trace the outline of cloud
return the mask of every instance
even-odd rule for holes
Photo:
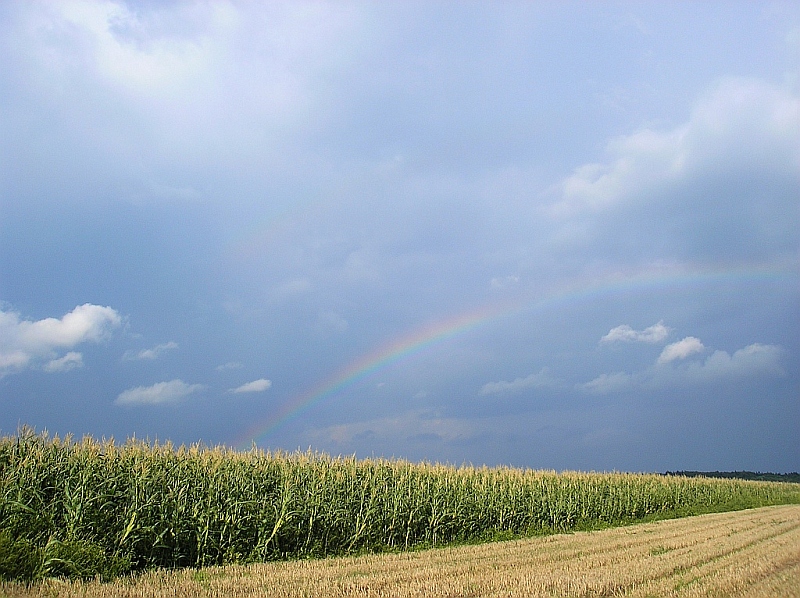
[[[81,367],[83,367],[83,358],[81,353],[77,352],[68,352],[67,354],[60,358],[52,360],[46,364],[45,364],[43,369],[48,372],[62,372]]]
[[[700,339],[690,336],[679,341],[666,346],[660,355],[657,360],[657,364],[665,364],[678,359],[684,359],[690,355],[697,353],[702,352],[705,348]]]
[[[0,376],[34,366],[40,360],[48,360],[45,370],[51,372],[64,371],[78,365],[77,357],[66,355],[59,359],[57,355],[59,349],[70,349],[85,342],[99,342],[108,336],[111,330],[121,324],[122,318],[113,308],[87,304],[76,307],[61,318],[47,318],[37,321],[23,320],[18,313],[11,311],[0,311]]]
[[[239,362],[228,362],[220,365],[215,368],[218,371],[223,371],[241,369],[245,366]]]
[[[336,446],[349,445],[360,440],[369,439],[372,446],[377,446],[376,441],[390,445],[400,442],[413,442],[423,438],[436,442],[456,442],[471,438],[476,434],[475,422],[449,417],[442,417],[428,410],[411,410],[395,416],[335,425],[309,430],[309,436],[317,442],[332,443]]]
[[[320,330],[339,333],[343,333],[347,331],[349,327],[348,321],[338,314],[331,311],[320,312],[318,316],[318,326]]]
[[[266,391],[268,389],[272,386],[272,382],[267,379],[260,379],[244,384],[234,389],[230,389],[229,392],[234,393],[249,393]]]
[[[39,20],[55,30],[61,30],[61,35],[56,37],[65,55],[78,54],[108,83],[130,92],[168,94],[190,81],[198,79],[212,64],[214,47],[210,35],[223,33],[232,23],[232,16],[225,3],[209,5],[206,10],[196,5],[192,11],[163,8],[152,12],[132,10],[123,3],[111,2],[86,2],[64,1],[51,6],[49,11],[40,11],[37,16]],[[206,29],[199,35],[196,29]]]
[[[151,349],[140,350],[139,352],[127,351],[123,357],[124,360],[153,360],[159,357],[161,353],[168,350],[177,349],[179,345],[175,342],[171,341],[166,343],[157,345]]]
[[[483,385],[480,392],[481,395],[485,395],[501,393],[511,393],[518,392],[525,389],[532,388],[550,387],[555,386],[558,382],[549,374],[549,368],[544,367],[538,373],[534,373],[524,378],[517,378],[511,382],[507,381],[490,382]]]
[[[676,182],[709,167],[716,171],[737,166],[779,168],[796,173],[797,167],[793,160],[797,159],[800,148],[795,133],[800,125],[800,99],[787,91],[758,80],[741,78],[728,78],[720,81],[697,103],[688,122],[669,131],[647,129],[612,140],[607,147],[612,162],[587,164],[578,168],[560,184],[561,201],[555,206],[558,210],[573,213],[585,210],[601,210],[654,187]],[[734,164],[726,164],[722,159],[726,154]]]
[[[696,337],[687,337],[682,340],[667,346],[664,350],[654,366],[632,374],[621,372],[601,375],[587,383],[577,385],[578,389],[595,394],[609,394],[635,388],[649,390],[687,385],[715,383],[719,381],[764,376],[784,376],[786,372],[782,366],[784,351],[780,346],[755,343],[738,350],[732,355],[722,350],[716,350],[702,362],[698,360],[670,365],[706,349]]]
[[[285,299],[306,293],[312,289],[311,281],[307,278],[294,278],[279,285],[275,291],[275,296],[280,299]]]
[[[518,286],[520,282],[520,277],[513,275],[509,275],[501,277],[493,277],[490,282],[491,289],[505,289],[514,288]]]
[[[718,82],[695,105],[687,121],[669,130],[644,129],[612,140],[607,147],[607,161],[582,165],[550,190],[555,199],[543,209],[544,220],[550,221],[549,243],[556,248],[582,252],[590,251],[598,258],[654,262],[666,260],[755,260],[774,259],[797,260],[792,248],[798,245],[798,228],[791,225],[796,219],[796,191],[800,168],[800,97],[788,90],[758,80],[731,78]]]
[[[671,329],[665,326],[661,320],[659,322],[641,331],[637,331],[633,329],[628,325],[620,325],[610,330],[609,333],[601,338],[601,343],[608,343],[620,341],[630,342],[633,341],[637,342],[656,343],[661,341],[669,335]]]
[[[179,379],[176,379],[168,382],[160,382],[148,387],[141,386],[129,389],[120,393],[115,402],[118,405],[150,405],[174,403],[179,401],[191,394],[202,390],[205,386],[198,384],[189,385]]]
[[[721,350],[714,351],[702,364],[690,364],[687,369],[687,374],[695,378],[703,380],[763,375],[773,375],[782,376],[786,374],[782,366],[782,360],[784,352],[780,346],[754,343],[736,351],[732,356],[726,352]]]
[[[581,389],[594,394],[606,394],[621,391],[630,387],[633,383],[634,379],[631,375],[621,372],[609,374],[602,374],[589,382],[579,385]]]

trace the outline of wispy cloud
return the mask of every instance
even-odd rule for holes
[[[202,390],[205,386],[198,384],[194,384],[190,385],[179,379],[170,381],[157,383],[151,386],[141,386],[129,389],[119,394],[114,403],[127,406],[140,405],[152,405],[174,403],[179,401],[191,394]]]
[[[509,275],[501,277],[495,277],[491,279],[490,284],[491,288],[496,289],[505,289],[514,288],[518,286],[520,281],[520,277],[513,275]]]
[[[127,351],[123,356],[123,360],[155,360],[165,351],[176,349],[178,348],[178,343],[171,341],[166,343],[157,345],[150,349],[146,349],[138,351]]]
[[[269,379],[258,379],[229,390],[229,392],[238,394],[243,393],[248,393],[261,392],[265,391],[271,387],[272,383]]]
[[[524,378],[520,377],[512,381],[506,381],[490,382],[483,385],[480,392],[481,395],[485,395],[501,393],[515,393],[529,388],[552,387],[559,383],[550,375],[549,368],[544,367],[537,373],[531,374]]]
[[[308,435],[316,441],[340,447],[349,445],[360,440],[371,439],[382,442],[401,440],[412,443],[423,438],[429,441],[440,442],[457,442],[472,438],[476,433],[475,422],[451,417],[443,417],[428,410],[412,410],[398,414],[394,417],[381,418],[363,421],[358,421],[310,430]]]
[[[115,309],[87,303],[77,307],[59,319],[51,317],[36,321],[25,320],[15,311],[0,311],[0,376],[34,366],[42,360],[48,360],[44,368],[48,372],[64,371],[79,366],[78,353],[69,353],[58,359],[58,349],[69,349],[86,342],[99,342],[108,336],[111,330],[121,324],[122,318]]]
[[[610,374],[602,374],[589,382],[579,385],[579,388],[588,392],[598,394],[607,394],[624,390],[629,387],[634,382],[634,378],[629,374],[622,372],[618,372]]]
[[[665,326],[662,320],[657,323],[640,331],[635,330],[625,323],[610,330],[606,335],[601,338],[601,343],[609,343],[622,341],[627,342],[637,342],[656,343],[661,341],[669,335],[671,329]]]
[[[228,362],[215,367],[216,371],[223,371],[241,369],[245,366],[239,362]]]
[[[48,372],[63,372],[78,368],[83,367],[83,358],[81,353],[72,351],[62,357],[57,359],[52,360],[45,364],[43,369]]]

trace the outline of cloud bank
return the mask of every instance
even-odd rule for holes
[[[697,337],[687,337],[682,340],[665,347],[653,366],[635,373],[616,372],[609,374],[604,373],[590,381],[576,386],[581,390],[595,394],[608,394],[636,389],[652,389],[700,384],[716,383],[720,381],[760,377],[782,377],[786,373],[782,364],[785,351],[779,346],[759,343],[754,343],[736,351],[732,355],[723,350],[716,350],[704,360],[689,360],[690,356],[701,353],[707,349]]]
[[[719,80],[699,99],[686,122],[671,129],[646,128],[614,139],[607,146],[608,161],[580,165],[572,174],[550,190],[556,198],[543,212],[552,224],[551,241],[554,247],[580,254],[588,252],[605,259],[631,263],[700,261],[704,262],[777,259],[796,264],[796,248],[800,239],[796,225],[797,209],[793,201],[800,178],[800,99],[791,90],[759,80],[730,77]]]

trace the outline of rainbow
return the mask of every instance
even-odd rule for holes
[[[327,398],[336,394],[379,371],[403,359],[420,352],[430,346],[464,333],[509,311],[509,307],[496,306],[484,307],[460,314],[451,318],[424,326],[386,344],[373,351],[362,356],[344,368],[306,392],[296,397],[283,405],[267,419],[249,431],[236,445],[243,448],[249,443],[254,442],[268,435],[285,422],[296,417]]]
[[[433,346],[505,316],[525,311],[540,311],[601,298],[605,296],[656,290],[674,290],[690,286],[765,281],[788,281],[796,285],[798,274],[793,266],[779,267],[773,264],[700,271],[649,271],[632,275],[620,275],[579,282],[563,286],[533,300],[497,303],[466,311],[452,317],[421,327],[362,356],[307,391],[288,401],[251,429],[236,442],[236,446],[245,448],[269,435],[282,425],[318,404],[391,365]]]

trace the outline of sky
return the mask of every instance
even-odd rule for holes
[[[785,472],[800,470],[800,8],[796,2],[306,2],[33,0],[0,3],[0,434],[14,434],[22,425],[57,435],[194,443],[463,464],[594,471],[743,470]]]

